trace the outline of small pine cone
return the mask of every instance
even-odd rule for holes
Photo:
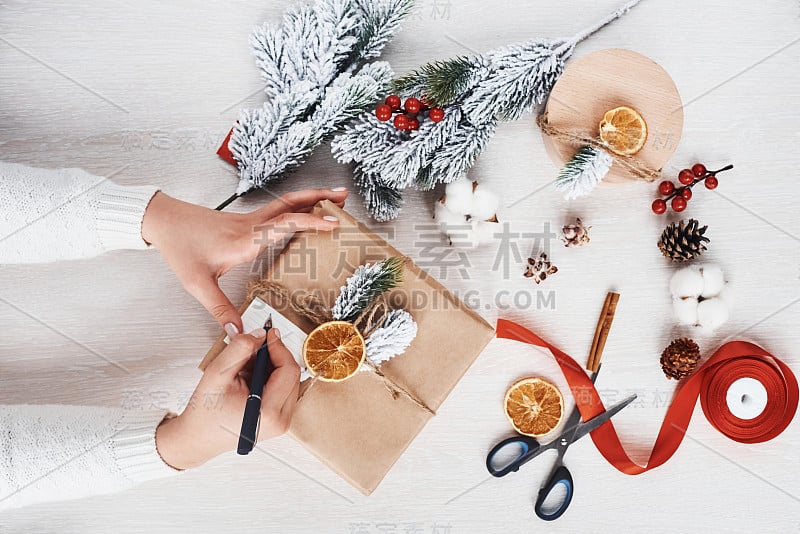
[[[673,223],[665,228],[658,243],[658,247],[663,255],[675,262],[686,262],[702,254],[706,249],[705,244],[711,241],[704,234],[708,226],[699,227],[698,221],[694,219],[690,219],[685,225],[683,220],[678,223]]]
[[[660,361],[662,370],[668,378],[673,378],[677,380],[683,379],[693,373],[697,367],[700,357],[699,347],[693,340],[686,338],[679,338],[672,341],[662,352]]]

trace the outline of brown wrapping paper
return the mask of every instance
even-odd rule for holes
[[[372,493],[391,467],[432,416],[403,394],[393,396],[380,377],[373,373],[364,371],[343,382],[331,383],[307,380],[301,384],[301,396],[289,432],[315,456],[366,495]],[[492,327],[418,267],[409,260],[405,264],[402,284],[389,294],[390,302],[409,311],[418,324],[418,334],[405,353],[383,364],[381,368],[386,377],[404,388],[435,412],[494,334]],[[332,305],[341,287],[358,265],[402,254],[338,207],[327,200],[315,206],[315,214],[337,216],[341,226],[334,232],[297,234],[276,260],[269,278],[292,291],[316,291],[328,305]],[[263,299],[307,333],[316,326],[270,295],[263,295]],[[208,352],[199,367],[204,368],[225,346],[222,335]]]

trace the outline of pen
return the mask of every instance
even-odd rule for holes
[[[250,392],[247,398],[237,450],[238,454],[247,456],[252,450],[256,441],[260,417],[260,410],[262,401],[261,397],[270,371],[272,366],[266,338],[263,345],[258,349],[250,384]],[[271,314],[264,323],[264,328],[267,332],[272,328]]]

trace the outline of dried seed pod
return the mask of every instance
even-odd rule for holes
[[[528,266],[523,275],[528,278],[533,277],[535,282],[538,284],[545,280],[550,275],[555,274],[559,269],[549,261],[546,253],[540,252],[537,256],[527,258]]]
[[[562,238],[566,247],[571,247],[582,246],[589,243],[590,239],[588,231],[591,227],[584,227],[580,218],[576,218],[576,224],[572,225],[564,225],[562,228],[563,237]]]

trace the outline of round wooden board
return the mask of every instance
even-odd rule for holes
[[[589,54],[570,62],[551,92],[546,107],[549,123],[556,127],[594,137],[598,136],[598,126],[606,111],[624,105],[634,108],[643,116],[648,128],[648,135],[644,148],[634,156],[654,168],[660,170],[670,158],[679,144],[683,123],[683,113],[682,102],[676,86],[667,72],[653,60],[636,52],[624,49],[605,49]],[[562,142],[543,134],[545,146],[549,155],[559,167],[574,156],[578,148],[570,143]],[[603,182],[616,183],[636,181],[628,172],[614,164]]]

